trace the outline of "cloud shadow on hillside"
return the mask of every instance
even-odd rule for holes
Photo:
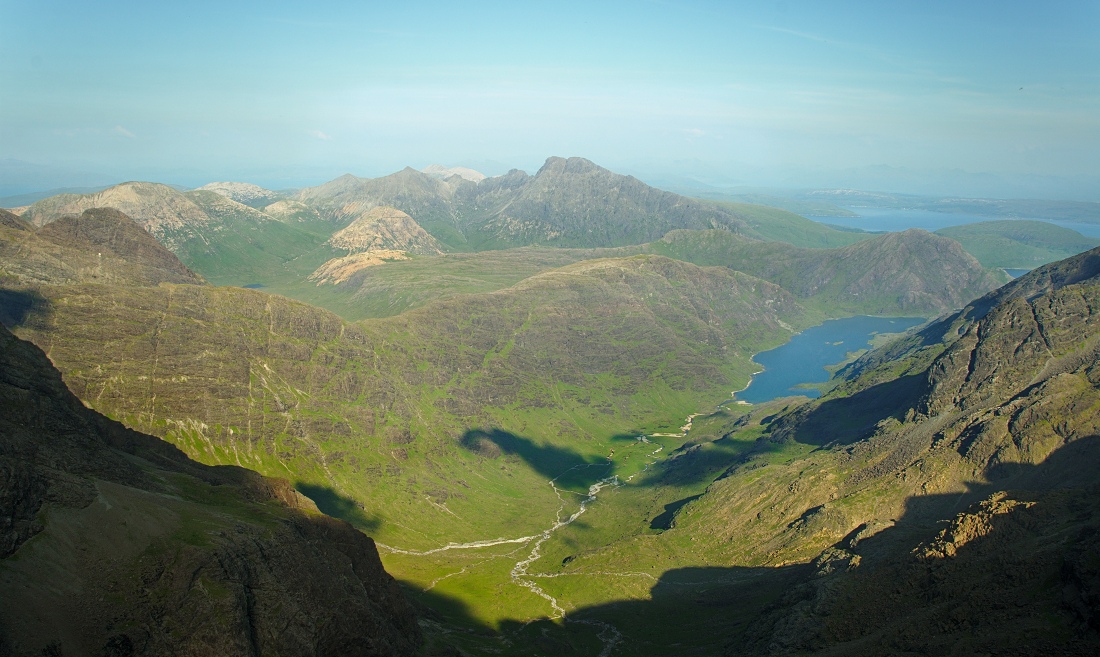
[[[572,468],[605,464],[603,460],[591,460],[573,450],[552,445],[536,444],[533,440],[499,429],[472,429],[465,432],[459,442],[463,448],[485,457],[494,458],[502,455],[513,455],[523,459],[533,470],[550,479],[556,478]],[[592,477],[593,483],[599,477]]]

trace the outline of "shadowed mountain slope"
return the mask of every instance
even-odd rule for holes
[[[31,230],[34,228],[19,216],[7,210],[0,209],[0,227],[22,231]]]
[[[146,286],[163,282],[182,284],[205,284],[204,280],[181,263],[178,258],[127,216],[115,209],[88,209],[79,216],[65,216],[36,230],[29,230],[25,225],[14,228],[0,227],[0,270],[21,284],[70,284],[89,283]]]
[[[202,466],[159,439],[130,430],[86,408],[68,389],[41,350],[0,330],[0,505],[0,651],[7,655],[77,654],[146,655],[179,654],[365,655],[415,655],[421,637],[416,618],[393,579],[382,569],[373,541],[344,522],[323,516],[284,480],[263,478],[243,468]]]

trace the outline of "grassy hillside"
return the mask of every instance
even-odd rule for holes
[[[746,222],[750,228],[748,235],[766,241],[779,241],[806,248],[834,248],[849,245],[862,240],[872,238],[872,234],[838,230],[783,209],[748,203],[736,203],[724,201],[710,201]]]
[[[959,242],[986,267],[1014,268],[1029,269],[1072,256],[1100,245],[1100,240],[1086,237],[1076,231],[1040,221],[1020,220],[1003,220],[969,224],[941,229],[936,234],[951,238]]]
[[[47,347],[78,395],[130,425],[168,438],[201,460],[245,464],[266,473],[291,473],[309,484],[328,487],[367,506],[368,516],[380,518],[376,534],[423,546],[426,537],[388,522],[424,512],[428,491],[457,498],[451,510],[472,519],[479,509],[504,508],[519,481],[537,490],[536,477],[605,455],[613,435],[662,428],[704,405],[719,402],[747,381],[750,353],[782,342],[789,333],[780,323],[803,327],[810,321],[791,297],[773,285],[725,269],[704,269],[651,255],[627,259],[590,261],[538,275],[506,290],[439,302],[391,319],[351,325],[324,311],[246,289],[167,286],[124,291],[94,287],[40,288],[49,310],[17,331]],[[479,463],[496,449],[468,437],[495,426],[521,437],[508,450],[547,456],[551,463],[524,466],[510,458],[486,471]],[[480,521],[442,522],[429,535],[461,539],[520,519],[506,515]],[[456,483],[485,475],[496,481],[482,496]],[[548,489],[542,505],[557,500]]]
[[[538,272],[591,258],[620,257],[641,253],[661,255],[702,266],[724,266],[773,281],[813,306],[821,318],[847,316],[857,313],[931,315],[959,306],[996,286],[999,282],[954,243],[926,233],[897,236],[871,236],[854,246],[832,249],[806,249],[779,242],[763,243],[722,230],[700,231],[672,231],[662,239],[648,244],[610,249],[584,249],[526,248],[410,259],[361,270],[337,286],[303,282],[274,285],[272,291],[333,310],[348,319],[391,316],[434,300],[465,293],[485,292],[503,288]],[[816,287],[808,281],[829,279],[830,285]]]

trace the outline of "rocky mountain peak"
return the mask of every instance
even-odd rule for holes
[[[363,213],[347,227],[333,235],[327,243],[334,248],[346,250],[351,253],[385,250],[406,252],[424,255],[437,255],[443,252],[441,244],[421,227],[406,213],[391,207],[382,206],[373,208]]]
[[[612,172],[599,166],[587,159],[579,157],[572,157],[567,159],[554,156],[550,156],[536,174],[536,178],[545,174],[580,174],[603,173],[611,174]]]
[[[43,226],[65,215],[79,215],[87,209],[110,207],[121,211],[154,235],[185,228],[198,229],[208,224],[211,220],[200,208],[180,192],[166,185],[147,182],[126,182],[94,194],[63,194],[36,202],[27,211],[24,217],[36,226]]]

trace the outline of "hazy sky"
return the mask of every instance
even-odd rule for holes
[[[222,178],[315,183],[346,171],[369,177],[434,163],[537,170],[547,155],[584,156],[612,169],[766,184],[790,171],[803,175],[871,165],[1100,180],[1100,2],[693,2],[413,3],[191,2],[181,3],[0,0],[0,157],[191,185]]]

